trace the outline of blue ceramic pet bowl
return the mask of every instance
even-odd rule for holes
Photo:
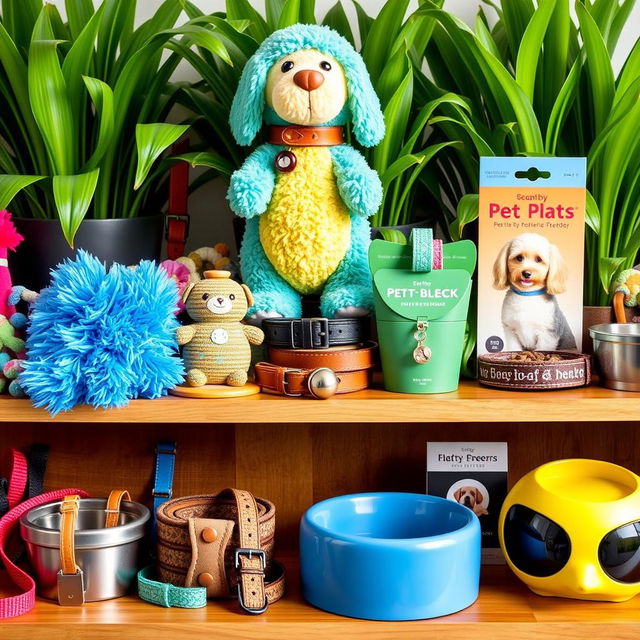
[[[453,501],[421,494],[399,493],[371,493],[340,496],[317,503],[302,516],[300,533],[301,576],[303,595],[308,602],[321,609],[341,615],[372,620],[412,620],[442,616],[464,609],[476,600],[479,587],[481,536],[479,520],[471,510]]]

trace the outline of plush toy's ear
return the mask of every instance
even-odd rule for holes
[[[364,63],[357,53],[356,63],[345,66],[345,72],[347,76],[348,94],[348,102],[351,113],[353,125],[353,133],[361,146],[370,147],[377,145],[383,138],[385,134],[385,125],[379,99],[375,92],[368,72]]]
[[[245,284],[241,284],[241,286],[244,290],[248,306],[248,307],[252,307],[254,304],[254,299],[251,291],[247,285]]]
[[[184,291],[181,300],[183,304],[186,304],[186,302],[190,294],[196,283],[194,282],[195,283],[190,283]]]
[[[255,54],[245,66],[235,95],[232,104],[230,114],[230,124],[232,133],[238,144],[244,146],[248,146],[252,143],[262,126],[265,97],[264,95],[268,70],[268,66],[265,60]]]

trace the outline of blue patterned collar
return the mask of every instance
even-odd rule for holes
[[[545,295],[547,292],[545,288],[537,290],[531,291],[521,291],[512,286],[510,287],[511,291],[516,294],[520,296],[526,296],[524,297]]]

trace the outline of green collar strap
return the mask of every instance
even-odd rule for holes
[[[207,605],[207,591],[205,587],[179,587],[152,579],[155,575],[155,569],[153,565],[150,565],[139,571],[137,576],[138,584],[138,594],[140,598],[149,603],[165,607],[196,608],[201,608]]]

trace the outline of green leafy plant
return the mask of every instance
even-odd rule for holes
[[[96,11],[91,0],[66,0],[67,23],[63,21],[56,7],[38,0],[2,0],[0,7],[0,93],[3,104],[0,113],[0,209],[9,206],[18,217],[59,218],[66,239],[72,246],[75,233],[85,216],[99,219],[132,217],[148,211],[158,212],[166,196],[167,160],[158,161],[164,151],[188,129],[189,124],[169,124],[164,121],[175,102],[178,85],[169,81],[181,58],[177,53],[163,58],[163,50],[175,44],[185,49],[195,43],[229,65],[231,61],[212,24],[205,27],[201,22],[174,27],[183,7],[177,0],[166,0],[151,18],[134,29],[135,0],[104,0]]]
[[[444,225],[449,225],[453,238],[459,237],[465,225],[477,217],[478,162],[481,155],[529,155],[584,156],[588,158],[588,189],[585,292],[585,304],[607,304],[616,273],[635,264],[640,245],[640,40],[636,42],[617,76],[610,62],[623,29],[632,27],[628,18],[636,0],[578,0],[572,19],[570,0],[511,0],[500,3],[487,1],[479,12],[473,29],[428,0],[421,0],[419,13],[436,20],[424,55],[429,72],[416,75],[416,92],[424,102],[453,93],[464,99],[465,106],[451,102],[442,105],[443,114],[430,119],[436,141],[462,141],[462,147],[445,148],[421,179],[439,201]],[[491,28],[487,13],[496,10],[499,19]]]
[[[416,70],[420,66],[436,20],[420,11],[405,17],[410,0],[388,0],[377,17],[372,18],[356,0],[345,0],[355,6],[358,27],[353,30],[340,0],[324,16],[322,23],[335,29],[354,45],[358,44],[383,107],[387,131],[384,140],[376,149],[362,149],[371,167],[378,171],[384,187],[384,202],[372,222],[377,227],[405,224],[413,221],[418,189],[422,188],[418,179],[431,160],[445,148],[454,148],[458,143],[453,139],[430,144],[427,123],[443,104],[451,103],[467,109],[466,102],[454,94],[445,94],[421,103],[414,91]],[[208,144],[210,150],[195,151],[182,157],[195,165],[206,165],[209,169],[200,180],[206,180],[219,175],[228,177],[244,160],[248,151],[235,144],[228,125],[230,107],[244,66],[263,40],[275,30],[297,23],[316,23],[315,0],[265,0],[265,18],[246,0],[227,0],[226,13],[209,16],[211,28],[217,29],[232,61],[229,66],[220,55],[202,49],[190,52],[182,43],[172,43],[169,47],[187,59],[203,80],[181,90],[180,102],[201,117],[193,125]],[[206,17],[194,4],[186,2],[185,9],[192,21]]]

